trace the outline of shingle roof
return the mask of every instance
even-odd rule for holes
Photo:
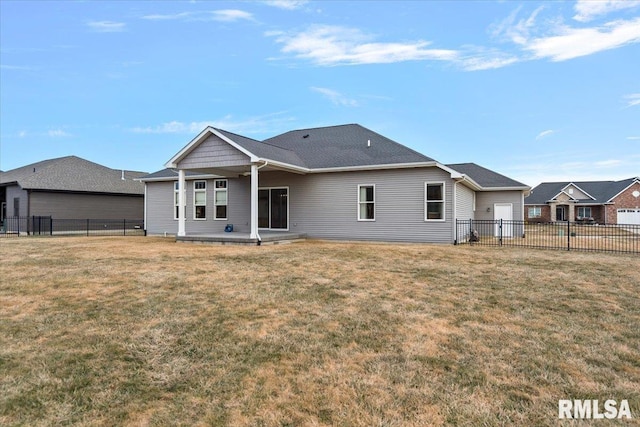
[[[143,172],[115,170],[75,156],[68,156],[59,158],[46,160],[4,172],[0,173],[0,185],[6,185],[12,183],[16,183],[24,189],[39,190],[85,192],[121,194],[144,194],[144,184],[136,180],[147,174]]]
[[[356,124],[294,130],[266,139],[263,143],[294,152],[303,162],[306,167],[319,169],[341,167],[430,162],[434,160],[375,132]]]
[[[458,164],[449,164],[448,167],[457,171],[467,176],[480,185],[485,188],[497,188],[520,187],[528,187],[527,185],[485,168],[474,163],[460,163]]]
[[[607,202],[633,183],[633,182],[639,178],[635,177],[619,181],[575,181],[555,182],[541,183],[532,190],[530,195],[525,198],[525,204],[535,205],[544,204],[551,200],[570,184],[573,184],[594,198],[595,200],[590,199],[580,200],[576,203],[591,204],[602,204]]]
[[[305,162],[292,150],[276,146],[267,142],[262,142],[249,138],[216,128],[216,130],[235,142],[252,153],[260,157],[277,161],[297,166],[306,167]]]

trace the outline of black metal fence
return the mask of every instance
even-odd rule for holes
[[[144,235],[144,220],[133,219],[59,219],[48,216],[32,216],[28,217],[8,217],[4,219],[0,225],[0,237],[35,236],[73,235],[100,236],[125,236]]]
[[[629,253],[640,253],[640,225],[608,224],[609,225],[584,224],[572,222],[530,223],[523,221],[489,220],[456,220],[456,229],[455,244],[462,244],[497,246],[512,246],[549,249]]]

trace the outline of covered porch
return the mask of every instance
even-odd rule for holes
[[[289,231],[289,189],[287,184],[267,187],[260,183],[260,176],[266,172],[282,172],[297,174],[305,174],[306,170],[302,167],[264,157],[264,153],[259,153],[265,149],[280,150],[237,135],[228,134],[212,128],[207,128],[164,166],[177,170],[178,178],[176,196],[177,241],[225,244],[258,245],[296,241],[306,238],[303,233]],[[194,210],[193,219],[187,220],[187,200],[186,187],[187,171],[200,177],[200,211]],[[212,180],[217,189],[213,192],[214,215],[207,216],[207,179]],[[231,232],[223,232],[219,225],[226,224],[231,226]],[[227,199],[227,193],[232,192],[234,199],[232,208]],[[196,205],[195,186],[194,193],[190,203]],[[218,223],[210,223],[211,218]],[[233,223],[238,227],[233,231]],[[289,152],[280,155],[291,155]],[[217,210],[222,209],[222,215]],[[213,225],[209,230],[208,224]]]

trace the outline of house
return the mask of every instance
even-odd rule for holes
[[[308,237],[327,239],[452,243],[455,239],[455,218],[493,219],[498,217],[523,220],[524,215],[523,198],[530,187],[472,163],[445,165],[357,124],[351,124],[290,131],[261,142],[220,129],[207,127],[166,163],[165,169],[142,178],[146,185],[145,227],[148,234],[176,234],[179,241],[192,236],[223,234],[225,229],[246,235],[250,242],[260,242],[261,237],[275,231],[302,234]]]
[[[640,224],[640,177],[635,177],[619,181],[552,182],[542,183],[534,188],[529,196],[525,198],[526,216],[527,221],[536,222],[571,221],[604,224]]]
[[[69,156],[42,161],[0,173],[0,199],[2,220],[8,217],[49,216],[59,219],[142,219],[144,212],[144,185],[137,179],[148,173],[111,169],[75,156]]]

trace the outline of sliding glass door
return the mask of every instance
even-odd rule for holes
[[[258,227],[264,229],[288,230],[288,188],[261,188],[258,192]]]

